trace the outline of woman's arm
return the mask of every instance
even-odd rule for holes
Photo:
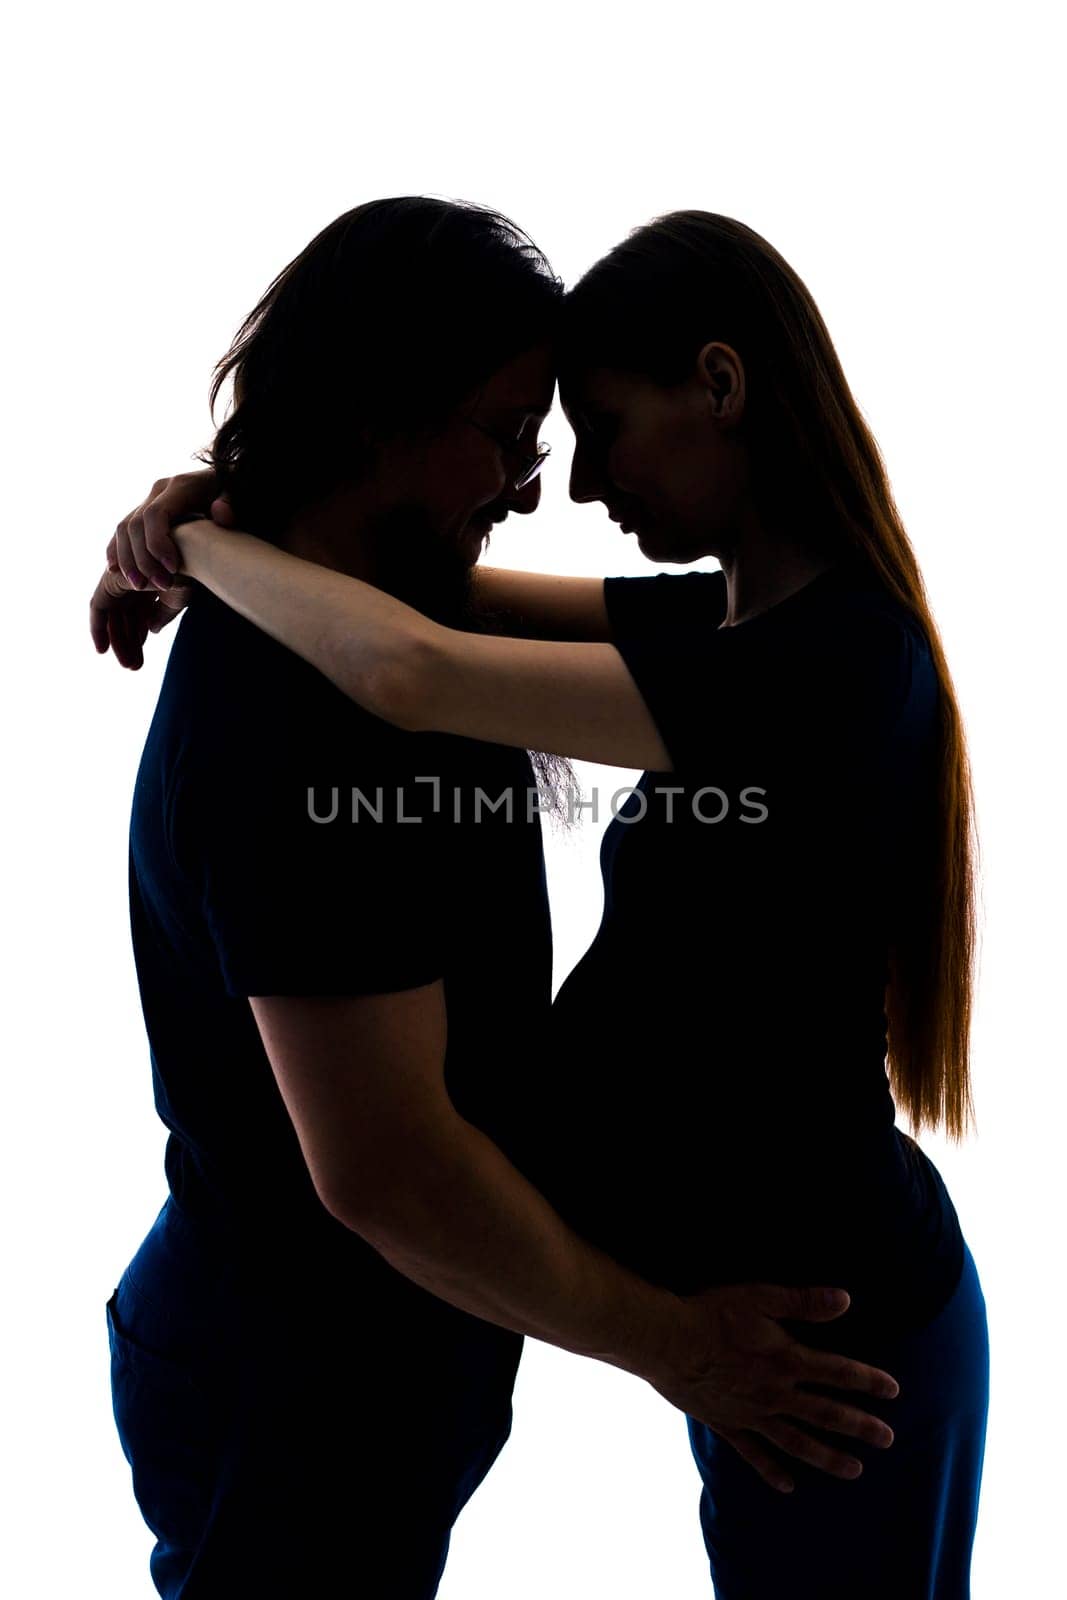
[[[292,555],[252,536],[194,520],[172,530],[185,574],[196,579],[249,621],[312,664],[348,696],[374,714],[409,731],[436,731],[612,765],[670,772],[670,758],[649,711],[616,648],[606,643],[546,642],[476,634],[443,627],[411,607],[367,583]]]
[[[611,631],[604,597],[603,578],[579,577],[487,567],[480,564],[473,569],[473,597],[476,610],[502,615],[514,625],[506,631],[525,637],[553,640],[584,641],[611,641]]]

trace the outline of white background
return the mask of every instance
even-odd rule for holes
[[[557,4],[376,7],[206,3],[37,6],[7,23],[2,105],[5,164],[3,470],[9,595],[3,636],[8,760],[3,792],[6,1065],[1,1167],[5,1305],[2,1588],[12,1596],[148,1597],[151,1536],[138,1513],[111,1416],[104,1303],[163,1199],[163,1128],[156,1118],[127,924],[126,837],[132,784],[172,635],[149,640],[140,674],[93,653],[86,609],[111,531],[160,475],[187,469],[210,436],[209,371],[268,282],[329,220],[370,198],[414,192],[492,204],[525,226],[569,283],[631,228],[664,211],[693,207],[737,216],[767,237],[797,269],[823,311],[854,393],[878,440],[925,577],[969,731],[983,841],[983,950],[973,1056],[979,1135],[960,1148],[923,1136],[952,1193],[987,1294],[993,1369],[986,1466],[974,1563],[974,1596],[1052,1595],[1062,1578],[1063,987],[1062,692],[1064,358],[1060,79],[1050,5]],[[456,1526],[441,1600],[710,1595],[684,1418],[638,1379],[529,1340],[518,1377],[513,1438]],[[491,564],[593,575],[653,571],[598,507],[568,503],[569,429],[557,410],[543,432],[554,444],[539,512],[497,533]],[[596,851],[605,816],[570,841],[546,828],[559,984],[596,929],[601,903]],[[584,767],[606,793],[637,776]]]

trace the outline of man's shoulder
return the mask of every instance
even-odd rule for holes
[[[529,753],[517,747],[499,746],[447,733],[401,730],[358,705],[314,667],[211,596],[195,616],[191,607],[180,623],[157,706],[158,735],[182,751],[186,773],[299,770],[315,774],[311,781],[400,783],[424,776],[448,784],[517,782],[529,772]]]
[[[172,723],[186,745],[197,745],[214,756],[246,759],[250,754],[289,751],[308,753],[319,749],[394,762],[416,757],[406,746],[413,736],[383,721],[351,700],[307,661],[210,596],[197,612],[182,618],[156,706],[161,720]]]

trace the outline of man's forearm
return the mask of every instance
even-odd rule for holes
[[[485,1320],[651,1379],[672,1368],[686,1316],[682,1299],[632,1273],[570,1229],[545,1198],[480,1130],[457,1115],[446,1137],[428,1153],[419,1153],[380,1197],[335,1209],[340,1220],[364,1237],[397,1270],[442,1299]]]

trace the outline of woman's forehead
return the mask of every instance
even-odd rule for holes
[[[589,405],[607,404],[621,399],[628,386],[624,375],[602,366],[579,368],[569,366],[560,370],[557,376],[561,403],[570,410]]]

